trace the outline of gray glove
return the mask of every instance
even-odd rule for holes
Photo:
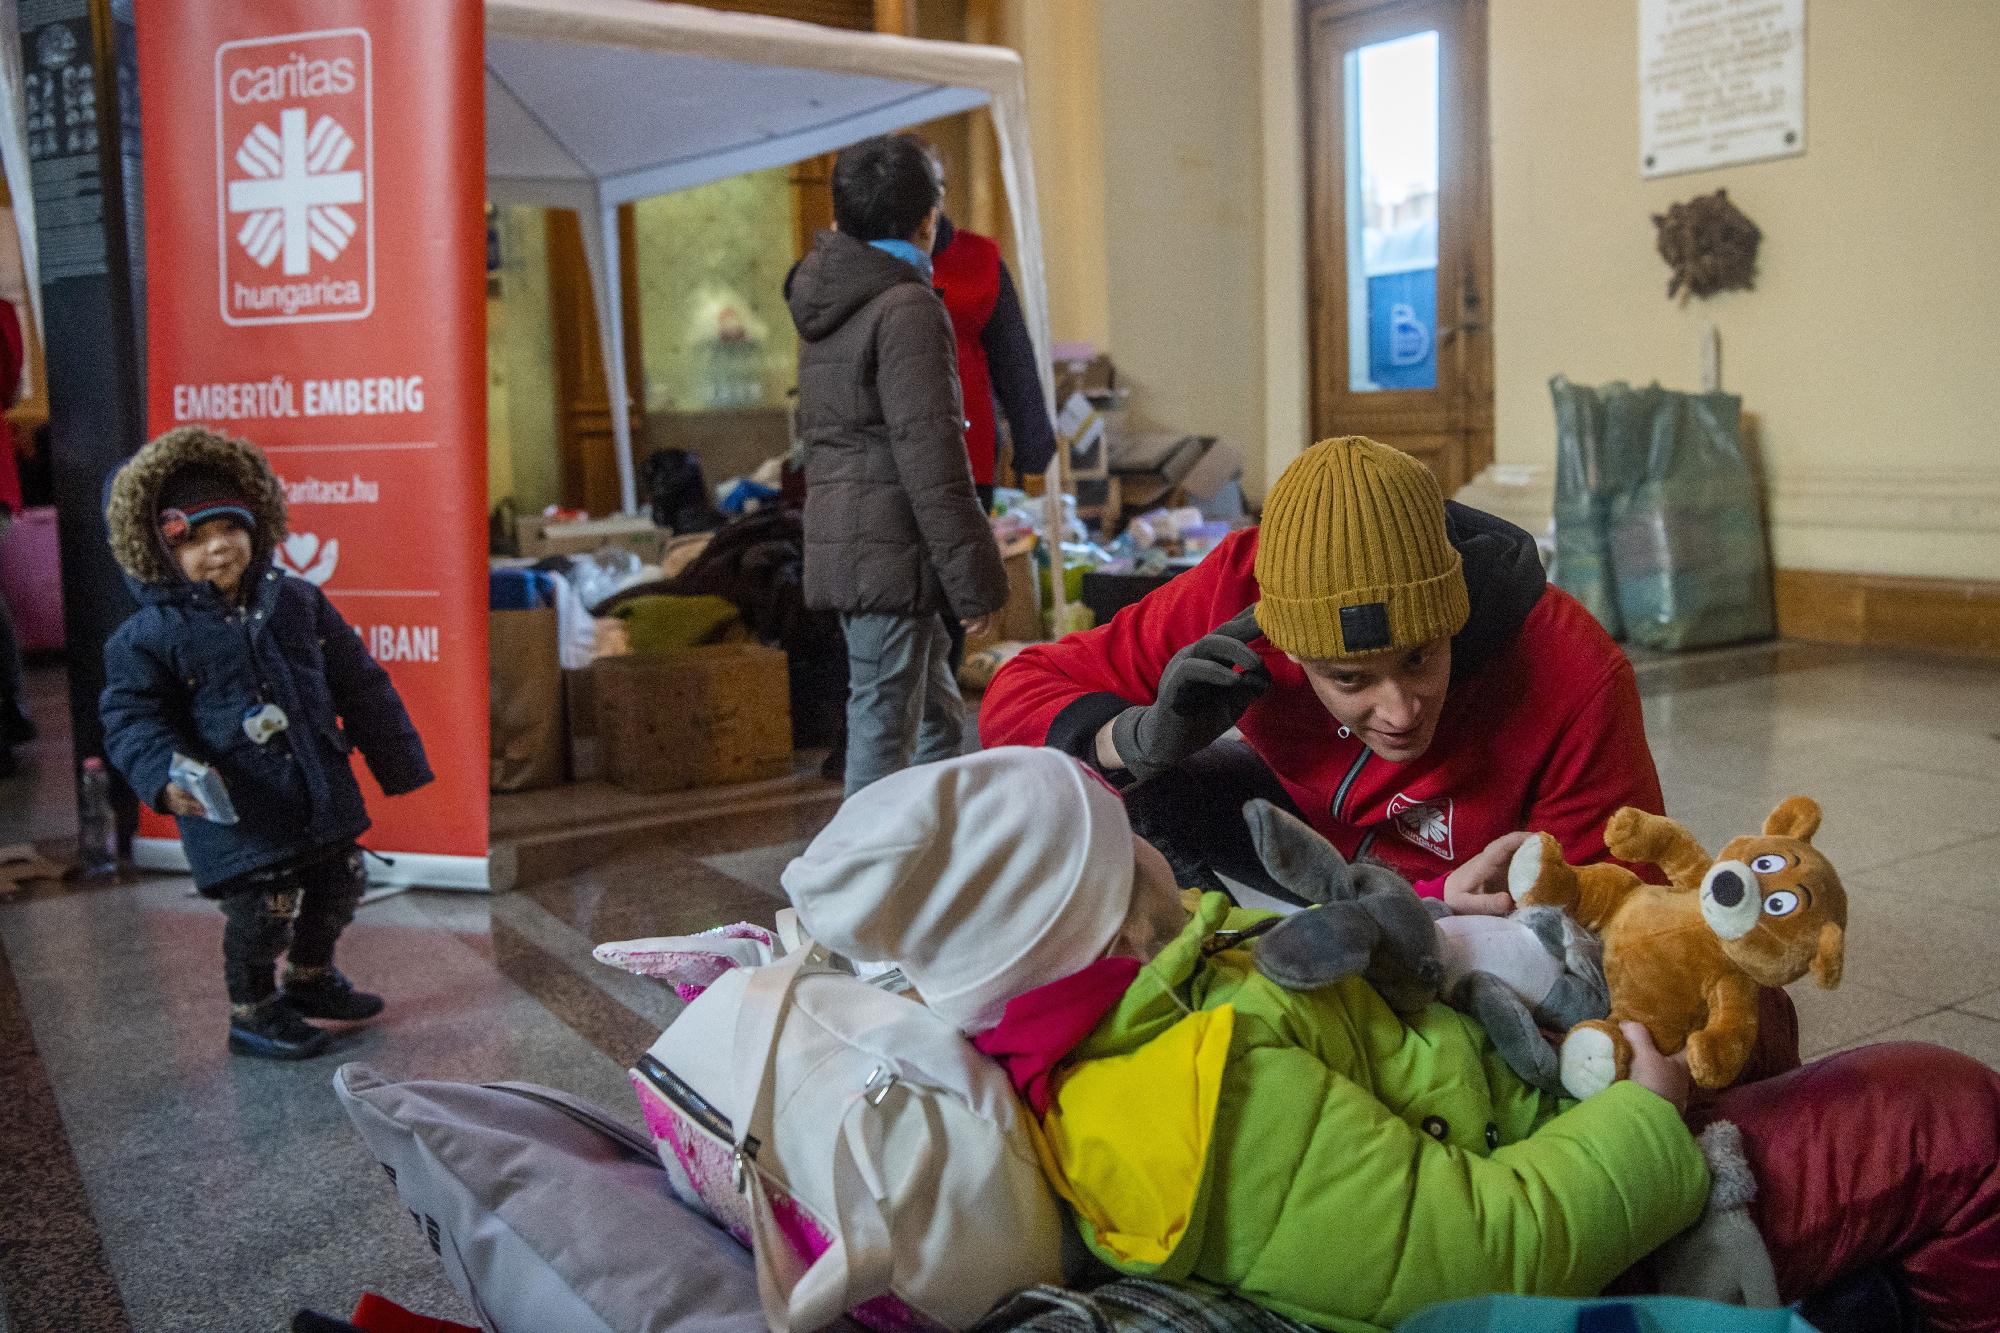
[[[1165,666],[1153,704],[1130,707],[1113,720],[1112,745],[1128,771],[1141,782],[1171,769],[1227,732],[1252,702],[1273,684],[1258,655],[1246,645],[1260,634],[1252,606],[1216,630],[1177,652]]]

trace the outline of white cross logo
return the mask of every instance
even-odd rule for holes
[[[236,237],[257,264],[267,267],[282,249],[282,274],[300,277],[309,271],[308,249],[329,261],[339,257],[356,230],[356,223],[341,205],[358,204],[363,196],[362,172],[341,169],[355,146],[351,137],[331,116],[322,116],[308,132],[304,108],[282,109],[278,134],[260,122],[248,133],[234,159],[251,178],[228,183],[229,212],[249,214]]]

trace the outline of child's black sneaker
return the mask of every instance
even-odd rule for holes
[[[319,1054],[328,1044],[329,1034],[309,1023],[280,997],[275,996],[246,1010],[232,1010],[227,1046],[233,1053],[266,1059],[299,1060]]]
[[[287,970],[281,996],[296,1012],[309,1018],[343,1021],[356,1021],[375,1017],[385,1008],[382,996],[355,989],[338,969],[330,966],[324,968]]]

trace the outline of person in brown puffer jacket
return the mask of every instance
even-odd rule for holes
[[[976,500],[964,442],[965,425],[950,320],[927,275],[939,210],[939,188],[919,147],[906,140],[881,136],[847,148],[836,160],[832,184],[836,230],[821,233],[791,278],[786,295],[800,338],[797,426],[806,445],[805,598],[809,607],[839,611],[850,660],[846,794],[907,766],[958,756],[964,744],[964,710],[947,662],[948,637],[939,614],[946,611],[977,633],[1006,600],[1007,582],[988,523]]]

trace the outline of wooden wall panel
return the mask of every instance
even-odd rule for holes
[[[622,503],[595,306],[576,215],[562,208],[547,211],[552,328],[558,401],[557,436],[560,451],[563,504],[599,516],[619,512]],[[640,321],[631,258],[635,251],[633,210],[627,205],[619,210],[620,245],[625,257],[622,265],[628,402],[635,450],[644,433]]]
[[[2000,658],[2000,582],[1930,579],[1783,569],[1776,571],[1774,586],[1779,635],[1798,640],[1887,647]]]

